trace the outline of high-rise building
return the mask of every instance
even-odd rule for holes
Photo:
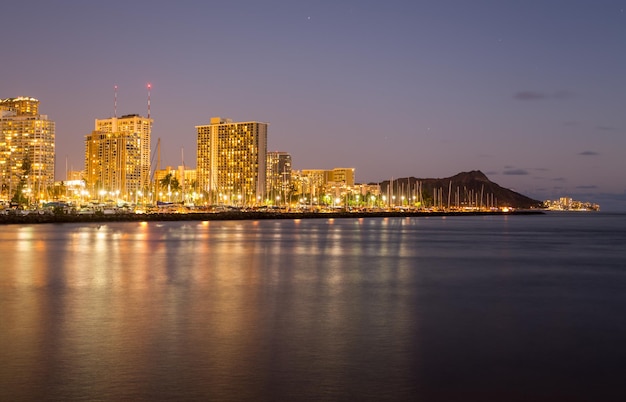
[[[210,124],[197,126],[197,180],[200,191],[206,192],[209,201],[230,204],[250,205],[264,201],[266,192],[266,170],[267,132],[268,124],[254,121],[246,122],[236,122],[218,117],[213,117]]]
[[[94,132],[86,136],[85,167],[85,178],[88,190],[94,198],[99,195],[110,198],[133,200],[138,191],[147,191],[150,185],[150,139],[153,120],[135,114],[123,116],[119,118],[115,117],[107,119],[96,119]]]
[[[291,155],[285,152],[277,152],[273,151],[267,153],[267,169],[266,176],[267,186],[266,193],[269,199],[275,201],[286,201],[291,192],[291,178],[292,160]]]
[[[47,199],[54,184],[55,142],[55,123],[49,119],[47,115],[39,115],[39,100],[28,97],[0,99],[0,199],[9,200],[17,195],[32,202]]]

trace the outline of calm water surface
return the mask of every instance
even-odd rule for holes
[[[377,401],[389,400],[460,401],[626,400],[626,214],[582,213],[521,216],[342,219],[256,221],[19,225],[0,226],[0,400],[58,400]]]

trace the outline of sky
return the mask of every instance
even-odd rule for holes
[[[219,116],[235,120],[268,122],[268,151],[284,151],[292,154],[294,169],[356,168],[356,182],[376,182],[402,177],[441,178],[465,171],[482,170],[492,181],[538,200],[565,197],[600,203],[603,210],[626,210],[626,0],[506,0],[370,1],[366,0],[302,1],[159,1],[35,1],[5,3],[0,10],[0,26],[3,32],[0,66],[0,98],[28,96],[41,100],[40,112],[56,122],[57,180],[64,180],[66,169],[81,170],[84,164],[84,139],[94,128],[95,120],[114,116],[114,88],[117,84],[117,114],[147,114],[147,84],[151,83],[152,150],[161,141],[161,165],[196,167],[196,126],[210,123],[210,117]]]

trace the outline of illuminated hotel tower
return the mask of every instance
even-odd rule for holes
[[[55,142],[55,123],[48,119],[48,115],[39,115],[39,100],[28,97],[0,99],[0,199],[9,200],[14,196],[16,191],[20,190],[24,196],[33,201],[47,198],[47,192],[54,184]]]
[[[209,125],[196,126],[197,132],[197,181],[200,189],[208,194],[209,198],[212,202],[231,204],[249,205],[261,202],[265,199],[266,181],[267,124],[258,122],[232,122],[232,120],[213,117]]]
[[[135,114],[123,116],[119,118],[115,117],[107,119],[96,119],[94,132],[86,136],[85,168],[86,184],[93,197],[102,196],[107,198],[131,200],[137,195],[137,191],[147,191],[149,186],[150,164],[150,139],[153,120]]]

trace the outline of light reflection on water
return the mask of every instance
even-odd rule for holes
[[[626,324],[614,316],[624,312],[624,245],[624,226],[555,219],[551,217],[503,218],[442,218],[206,222],[126,223],[72,225],[6,226],[0,233],[0,353],[0,400],[156,400],[412,400],[419,396],[427,400],[523,400],[530,395],[533,400],[570,399],[587,396],[583,380],[597,380],[601,372],[605,387],[594,395],[610,399],[614,385],[622,382],[617,369],[626,356],[621,344]],[[533,393],[519,390],[531,382]],[[580,360],[587,365],[571,371]],[[598,371],[599,365],[613,370]]]

